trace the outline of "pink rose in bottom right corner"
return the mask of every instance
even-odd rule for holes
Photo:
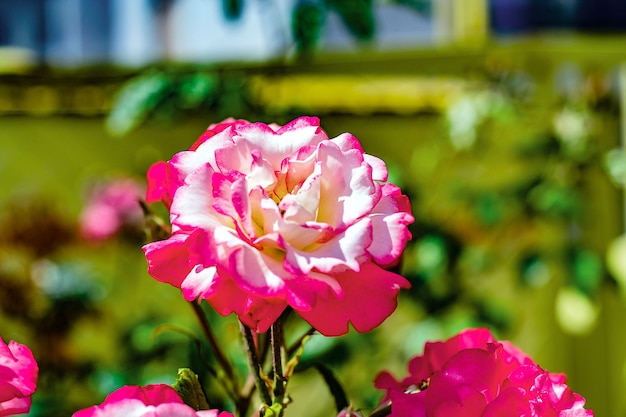
[[[386,391],[383,402],[391,401],[391,417],[586,417],[593,417],[593,411],[584,408],[585,399],[566,385],[564,375],[551,373],[543,369],[524,353],[509,342],[496,340],[488,329],[469,329],[443,342],[429,342],[425,344],[424,354],[413,358],[409,364],[409,376],[399,381],[386,371],[376,376],[375,387]]]

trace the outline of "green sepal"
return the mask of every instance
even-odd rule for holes
[[[294,355],[287,363],[285,367],[284,374],[285,378],[290,378],[293,374],[297,365],[302,357],[304,353],[304,346],[306,342],[311,338],[307,335],[301,339],[297,349]]]

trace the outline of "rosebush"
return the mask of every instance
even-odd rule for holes
[[[318,118],[302,117],[281,126],[230,119],[210,127],[189,150],[178,153],[169,161],[153,164],[148,173],[147,202],[161,201],[169,208],[172,233],[168,239],[144,245],[150,273],[155,279],[180,288],[186,300],[205,299],[223,316],[234,312],[245,325],[259,332],[265,332],[289,305],[323,335],[334,336],[348,333],[350,323],[358,332],[367,332],[382,323],[396,308],[398,291],[410,285],[404,278],[385,269],[396,265],[410,235],[407,225],[413,222],[409,201],[397,186],[387,182],[387,170],[383,161],[364,152],[358,140],[348,132],[331,139],[321,130]]]
[[[376,376],[375,387],[386,391],[383,401],[391,401],[391,417],[442,417],[447,416],[464,417],[492,417],[501,416],[540,417],[592,417],[594,412],[584,409],[585,399],[574,392],[565,383],[565,375],[546,372],[530,358],[509,342],[496,340],[487,329],[469,329],[444,342],[430,342],[425,345],[424,354],[413,358],[409,364],[409,375],[400,381],[385,371]]]
[[[142,387],[138,386],[125,386],[109,394],[102,404],[75,412],[72,417],[112,417],[116,416],[149,417],[233,417],[231,413],[214,410],[205,410],[197,411],[185,404],[175,390],[171,386],[163,384],[153,384]]]
[[[0,337],[0,416],[7,416],[26,413],[30,410],[31,404],[31,397],[36,389],[38,374],[38,366],[33,356],[31,351],[27,346],[11,341],[7,345]]]

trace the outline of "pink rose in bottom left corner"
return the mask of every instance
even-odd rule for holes
[[[30,410],[31,402],[31,396],[35,392],[38,375],[38,366],[29,348],[11,340],[8,345],[0,337],[0,417],[26,413]]]
[[[125,386],[109,394],[101,405],[91,407],[75,412],[72,417],[112,417],[116,416],[135,417],[233,417],[231,413],[212,410],[196,411],[185,403],[171,386],[164,384],[153,384],[142,387],[136,386]]]

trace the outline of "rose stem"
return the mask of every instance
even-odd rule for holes
[[[255,379],[255,383],[263,402],[269,407],[272,403],[271,397],[263,379],[261,375],[261,365],[258,358],[257,351],[253,338],[251,329],[240,321],[240,327],[243,337],[249,365],[251,371]]]
[[[283,374],[282,361],[282,356],[284,352],[284,341],[282,333],[282,323],[280,319],[273,323],[270,330],[271,333],[272,361],[274,373],[274,402],[282,405],[284,401],[286,380]]]

